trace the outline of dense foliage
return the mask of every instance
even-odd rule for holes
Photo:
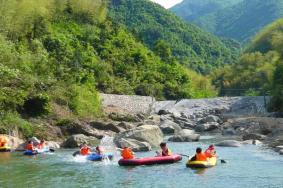
[[[215,94],[209,80],[186,68],[176,62],[166,43],[159,41],[155,46],[155,53],[148,49],[131,34],[122,27],[113,23],[106,17],[107,7],[107,2],[99,0],[9,0],[0,2],[0,75],[1,79],[0,88],[0,132],[5,133],[17,126],[26,136],[32,135],[35,125],[29,122],[30,117],[45,117],[59,120],[63,118],[91,118],[99,116],[101,112],[98,91],[107,93],[148,95],[163,99],[194,98],[211,96]]]
[[[233,65],[217,71],[213,76],[215,84],[226,94],[231,94],[232,89],[242,89],[246,92],[250,92],[255,91],[253,94],[257,95],[261,94],[258,89],[267,92],[269,91],[271,95],[273,95],[270,105],[270,110],[275,111],[283,111],[283,62],[283,19],[280,19],[267,27],[261,32],[257,35],[241,58],[239,62]]]
[[[234,5],[238,3],[244,1],[242,0],[183,0],[182,2],[169,9],[177,15],[181,17],[185,20],[189,22],[194,21],[200,17],[204,16],[208,14],[213,13],[215,12]]]
[[[125,25],[127,29],[133,33],[139,39],[144,43],[152,50],[156,50],[156,45],[160,45],[160,40],[164,42],[163,46],[167,45],[170,51],[172,51],[173,57],[182,64],[190,67],[197,71],[205,74],[216,68],[225,64],[228,64],[234,61],[236,55],[229,50],[219,39],[205,32],[193,25],[186,23],[176,16],[160,6],[147,0],[112,0],[110,8],[109,15],[114,21],[116,23]]]
[[[228,6],[222,9],[213,11],[209,11],[210,13],[202,15],[201,17],[194,18],[188,20],[194,22],[202,28],[210,32],[222,37],[232,38],[237,40],[246,42],[247,41],[263,28],[277,19],[283,16],[283,0],[269,0],[265,1],[261,0],[239,0],[236,4],[232,6]],[[179,9],[172,8],[175,12],[179,11],[182,17],[182,10],[186,10],[187,6],[181,7],[179,5]],[[227,2],[224,4],[230,3],[232,0],[210,0],[216,2]],[[204,4],[204,10],[207,6]]]

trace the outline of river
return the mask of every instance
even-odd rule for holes
[[[225,159],[228,163],[224,164],[219,163],[216,167],[199,171],[190,169],[185,167],[187,159],[185,156],[179,163],[169,165],[130,167],[120,167],[115,160],[111,163],[95,162],[88,162],[81,159],[74,159],[72,156],[73,150],[63,150],[57,151],[53,154],[47,154],[34,157],[28,157],[24,156],[20,153],[0,153],[0,188],[23,188],[27,187],[32,188],[51,188],[58,187],[62,188],[83,187],[91,187],[98,188],[102,187],[109,188],[141,188],[154,187],[171,188],[176,187],[181,188],[185,187],[210,188],[283,188],[283,157],[274,152],[262,147],[247,145],[239,148],[217,148],[217,152],[221,159]],[[170,148],[176,153],[193,154],[197,146],[207,147],[211,140],[207,139],[197,143],[169,143]],[[143,153],[137,153],[138,157],[147,156],[152,156],[155,152],[147,152]]]

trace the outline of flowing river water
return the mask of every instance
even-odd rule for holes
[[[75,150],[60,150],[52,154],[39,155],[35,157],[28,157],[24,156],[20,153],[0,153],[0,188],[23,188],[27,187],[32,188],[51,188],[94,187],[117,188],[121,187],[130,188],[145,188],[149,187],[176,188],[196,187],[201,188],[279,188],[283,188],[283,157],[272,151],[258,146],[247,145],[237,148],[217,148],[217,152],[221,159],[225,159],[228,163],[222,164],[219,162],[217,166],[209,169],[201,170],[193,170],[185,167],[188,158],[184,157],[182,161],[176,164],[133,167],[119,167],[116,160],[109,162],[92,162],[86,161],[80,158],[73,158],[72,154]],[[169,143],[169,147],[176,153],[188,154],[193,155],[194,151],[197,146],[207,147],[207,145],[215,140],[207,138],[198,143]],[[153,151],[151,152],[137,153],[138,157],[155,155]]]

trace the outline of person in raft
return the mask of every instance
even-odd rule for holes
[[[26,146],[26,150],[34,152],[37,152],[37,148],[34,147],[33,141],[29,140],[31,141],[28,141],[28,144]]]
[[[95,150],[95,153],[99,155],[103,155],[105,150],[104,149],[102,146],[97,146]]]
[[[196,150],[196,154],[195,155],[191,160],[192,161],[207,161],[208,159],[208,158],[205,153],[203,153],[201,148],[198,147]]]
[[[171,150],[168,148],[166,143],[164,142],[163,142],[160,144],[161,152],[157,151],[156,154],[157,152],[157,156],[171,156],[172,154]]]
[[[121,152],[121,155],[123,159],[128,159],[126,160],[134,159],[134,153],[133,153],[131,148],[127,147],[124,147]]]
[[[0,136],[0,147],[8,147],[8,138],[5,136]]]
[[[206,151],[205,150],[205,154],[208,158],[215,157],[216,157],[216,153],[214,145],[210,145]]]
[[[91,153],[91,149],[87,144],[85,141],[81,146],[80,149],[80,154],[83,155],[83,156],[88,155]]]
[[[45,147],[45,140],[43,138],[37,146],[38,149],[44,149]]]

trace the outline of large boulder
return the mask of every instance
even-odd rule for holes
[[[253,133],[250,133],[243,135],[243,140],[265,140],[266,138],[266,136],[264,135]]]
[[[125,130],[129,130],[132,129],[136,127],[134,124],[127,122],[121,122],[117,125],[120,129],[121,128]]]
[[[38,145],[40,142],[40,141],[37,137],[33,137],[28,140],[31,141],[32,141],[34,145]]]
[[[125,147],[129,147],[133,149],[132,150],[136,152],[145,151],[150,151],[151,149],[151,145],[147,142],[142,142],[135,139],[129,139],[131,138],[125,139],[126,138],[122,138],[120,139],[115,142],[117,146],[117,147],[121,148]]]
[[[225,147],[239,147],[243,144],[241,142],[234,140],[225,140],[223,141],[222,141],[216,144],[216,146]]]
[[[93,146],[98,144],[99,142],[99,141],[96,137],[88,136],[81,134],[75,134],[77,135],[73,135],[68,138],[67,139],[62,145],[64,146],[62,147],[70,148],[74,148],[79,147],[82,143],[86,142],[89,145]]]
[[[192,130],[189,130],[185,129],[179,132],[179,133],[174,135],[174,136],[168,138],[169,141],[176,142],[194,142],[199,141],[200,135],[198,134],[194,134],[196,133]]]
[[[86,122],[73,122],[71,123],[61,127],[62,133],[67,136],[68,135],[79,134],[83,134],[83,135],[95,137],[99,139],[102,139],[105,134],[112,135],[115,133],[112,131],[104,131],[100,130],[100,131],[90,126],[90,124]]]
[[[126,131],[120,133],[115,136],[114,141],[116,144],[117,146],[121,139],[133,139],[142,142],[147,142],[153,147],[158,147],[159,145],[163,140],[163,134],[159,127],[154,125],[143,125],[136,128]]]
[[[164,134],[172,134],[180,132],[183,129],[180,126],[172,121],[168,120],[164,120],[166,121],[162,121],[160,125],[160,128]]]
[[[195,131],[200,132],[211,131],[215,130],[219,128],[219,124],[216,122],[212,122],[208,123],[200,124],[195,127]]]

